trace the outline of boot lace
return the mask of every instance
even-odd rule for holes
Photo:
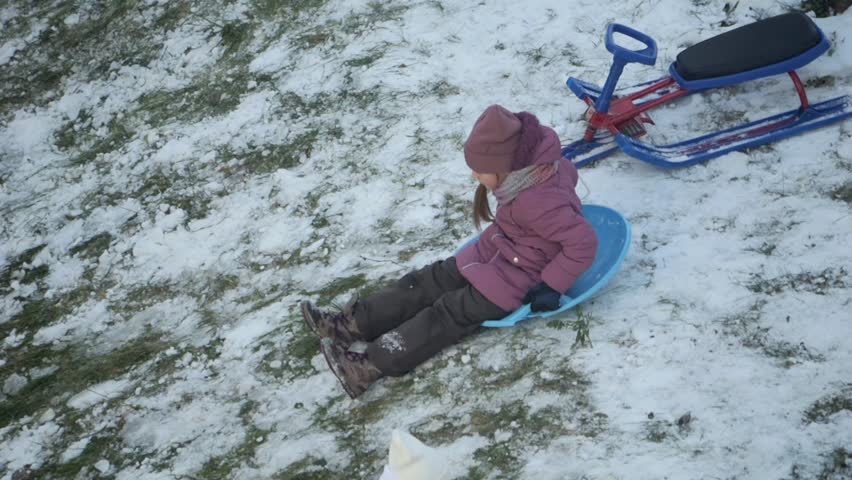
[[[345,325],[349,320],[345,312],[338,312],[326,318],[328,322],[336,334],[347,331]]]
[[[353,362],[363,363],[367,361],[367,354],[365,353],[346,350],[344,353],[345,358],[350,361]]]

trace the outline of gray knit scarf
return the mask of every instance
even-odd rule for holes
[[[498,187],[493,192],[499,205],[504,205],[514,199],[521,191],[544,182],[554,175],[558,170],[560,159],[552,163],[533,165],[524,168],[510,173]]]

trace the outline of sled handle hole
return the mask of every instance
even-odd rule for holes
[[[608,26],[606,36],[606,48],[614,55],[616,59],[627,63],[638,63],[646,65],[655,65],[657,54],[657,48],[655,40],[649,36],[626,26],[617,23],[613,23]],[[644,48],[634,50],[616,44],[615,39],[615,33],[628,37],[640,43]]]

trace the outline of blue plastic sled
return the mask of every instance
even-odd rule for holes
[[[592,266],[582,275],[561,299],[560,308],[549,312],[531,312],[529,304],[524,305],[503,319],[487,321],[482,324],[487,327],[510,327],[523,320],[533,318],[544,318],[559,314],[568,310],[588,299],[606,285],[618,270],[628,251],[631,235],[631,226],[623,216],[611,208],[595,205],[583,205],[583,214],[593,227],[598,238],[598,250]],[[478,240],[478,235],[464,243],[456,252],[457,253],[470,244]]]

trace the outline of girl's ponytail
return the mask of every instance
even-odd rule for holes
[[[481,230],[481,224],[483,221],[490,222],[494,220],[494,218],[489,205],[487,196],[488,192],[487,188],[483,185],[479,184],[475,193],[473,207],[473,218],[474,224],[477,230]]]

